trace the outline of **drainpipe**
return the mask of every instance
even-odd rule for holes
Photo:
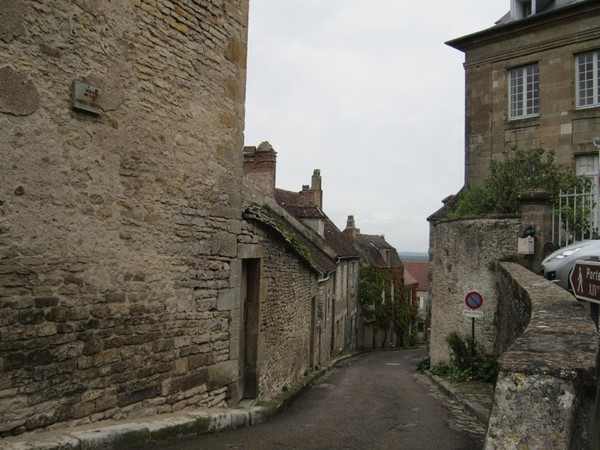
[[[317,282],[320,284],[325,282],[329,280],[332,273],[336,271],[334,270],[332,271],[327,273],[326,277],[318,279]]]

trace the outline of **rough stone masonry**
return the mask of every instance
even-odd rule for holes
[[[248,0],[112,0],[0,0],[0,435],[15,434],[42,427],[176,411],[191,406],[224,405],[238,365],[230,331],[241,267],[237,260],[237,238],[241,228],[241,194]],[[75,80],[98,89],[99,115],[73,108],[71,88]]]

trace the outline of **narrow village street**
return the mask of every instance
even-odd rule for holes
[[[166,446],[162,444],[155,448],[184,450],[201,449],[345,449],[473,450],[482,448],[485,430],[481,425],[463,411],[460,407],[440,393],[423,374],[417,371],[416,364],[426,356],[425,349],[412,349],[369,353],[348,360],[332,370],[309,389],[287,410],[265,424],[205,436],[189,441],[172,443]]]

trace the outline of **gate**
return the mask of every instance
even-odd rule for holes
[[[561,190],[553,212],[552,231],[553,240],[559,248],[585,239],[598,239],[598,227],[600,223],[599,211],[597,207],[598,203],[598,193],[596,189],[592,189],[585,191],[575,189],[572,191],[566,192]]]

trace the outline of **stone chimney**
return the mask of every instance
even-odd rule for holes
[[[276,177],[276,153],[270,143],[266,141],[255,147],[251,146],[244,147],[244,176],[251,181],[262,191],[270,197],[274,197]]]
[[[310,190],[312,195],[312,203],[322,210],[323,208],[323,199],[322,182],[320,173],[320,169],[315,169],[312,177]]]
[[[343,232],[344,237],[348,240],[352,240],[355,239],[356,235],[360,233],[360,229],[356,228],[355,223],[354,217],[353,215],[349,215],[347,220],[347,224],[346,227]]]

